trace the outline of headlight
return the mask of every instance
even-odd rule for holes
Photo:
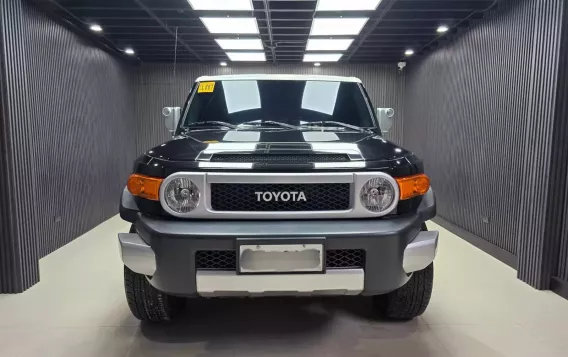
[[[360,190],[360,200],[362,205],[368,210],[375,213],[383,212],[391,207],[397,198],[397,192],[392,182],[383,177],[378,177],[368,180]]]
[[[186,213],[190,212],[196,208],[199,202],[200,194],[198,187],[190,179],[178,177],[168,182],[164,190],[165,202],[169,208],[178,213]]]

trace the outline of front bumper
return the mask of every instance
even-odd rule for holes
[[[124,264],[134,271],[148,276],[151,284],[158,289],[167,293],[183,296],[282,295],[352,294],[375,295],[387,293],[400,287],[408,281],[412,272],[423,269],[433,261],[437,249],[438,231],[421,232],[421,223],[435,216],[435,199],[431,189],[424,197],[416,213],[399,217],[376,219],[322,220],[242,221],[188,221],[155,219],[137,213],[135,223],[136,233],[118,234]],[[200,270],[196,268],[196,253],[202,251],[235,251],[240,240],[259,240],[260,244],[288,244],[292,241],[301,244],[316,239],[322,243],[326,251],[337,250],[365,250],[364,266],[355,268],[329,269],[324,273],[243,275],[233,271],[216,271]],[[128,205],[130,215],[134,209],[131,200],[123,195],[123,205]]]

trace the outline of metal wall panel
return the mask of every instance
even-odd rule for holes
[[[410,62],[406,86],[404,132],[404,144],[424,158],[426,170],[430,175],[437,194],[438,214],[447,220],[507,251],[519,255],[519,278],[540,289],[549,284],[542,271],[547,225],[545,221],[548,207],[548,191],[555,184],[547,181],[552,159],[551,151],[559,52],[562,0],[513,1],[503,0],[496,9],[488,13],[466,31],[455,36],[423,59]]]
[[[197,77],[207,75],[265,73],[274,74],[315,74],[349,76],[359,77],[363,82],[373,102],[376,107],[391,107],[395,109],[395,122],[388,137],[394,141],[401,142],[402,138],[402,132],[404,77],[399,73],[395,64],[330,65],[325,64],[318,68],[305,65],[277,65],[239,66],[221,67],[217,65],[204,65],[190,64],[176,65],[174,74],[174,66],[167,64],[144,64],[139,68],[138,85],[136,96],[136,117],[138,121],[138,138],[137,149],[140,154],[152,147],[168,139],[169,135],[162,120],[161,111],[164,106],[183,106],[190,88]]]
[[[33,123],[21,118],[27,118],[32,112],[29,104],[25,57],[25,39],[20,35],[25,33],[26,25],[22,16],[23,9],[20,1],[0,0],[0,93],[1,97],[0,140],[0,292],[12,293],[22,291],[39,281],[37,233],[36,219],[38,214],[37,205],[26,204],[35,200],[36,181],[34,159],[34,152],[37,136]]]
[[[27,42],[26,46],[29,90],[29,100],[32,116],[26,117],[38,138],[34,146],[26,149],[32,150],[37,182],[36,195],[26,203],[33,206],[40,206],[37,223],[41,233],[35,236],[39,249],[39,255],[43,256],[64,245],[118,212],[118,199],[125,184],[135,156],[136,126],[134,119],[134,104],[135,68],[106,53],[46,16],[30,4],[25,11]]]

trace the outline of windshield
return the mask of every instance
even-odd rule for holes
[[[348,124],[352,126],[367,128],[375,127],[365,96],[359,83],[322,81],[264,80],[238,80],[230,81],[202,82],[196,85],[194,94],[182,120],[181,127],[202,128],[209,123],[213,126],[220,126],[219,122],[234,125],[244,124],[238,128],[248,125],[278,127],[289,130],[290,125],[297,126],[306,125],[305,129],[309,130],[315,127],[341,127],[341,130],[353,130],[347,127],[339,125],[329,125],[333,122]],[[279,123],[288,124],[288,126],[274,125]]]

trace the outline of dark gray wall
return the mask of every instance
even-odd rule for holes
[[[404,77],[399,74],[395,64],[343,65],[331,65],[323,64],[320,68],[304,65],[277,65],[239,66],[235,65],[225,68],[218,66],[190,64],[178,65],[174,76],[174,65],[160,64],[149,64],[140,66],[138,78],[138,86],[136,96],[136,115],[138,122],[138,140],[137,147],[139,154],[169,138],[168,134],[161,116],[161,111],[164,106],[183,106],[191,86],[197,77],[205,75],[262,73],[295,74],[315,74],[349,76],[359,77],[363,82],[373,102],[376,107],[391,107],[395,109],[397,119],[389,135],[392,140],[400,142],[402,138],[402,132]]]
[[[34,159],[34,150],[37,136],[31,121],[25,119],[29,118],[31,113],[29,102],[25,55],[26,41],[22,35],[26,30],[22,5],[19,1],[0,0],[0,94],[1,98],[0,127],[0,292],[19,292],[31,286],[39,280],[38,251],[37,239],[38,231],[35,223],[39,209],[37,204],[32,204],[36,194],[36,183]]]
[[[39,139],[35,148],[35,157],[37,185],[37,197],[41,197],[41,208],[38,219],[42,234],[37,237],[41,257],[58,248],[117,213],[117,200],[125,184],[135,156],[136,123],[134,119],[134,68],[92,45],[29,5],[25,13],[27,30],[27,59],[29,91],[33,125]]]
[[[518,256],[519,277],[537,288],[547,288],[551,271],[545,265],[552,248],[549,236],[551,225],[547,211],[557,214],[548,196],[561,184],[549,175],[551,168],[559,164],[553,154],[555,141],[552,134],[556,125],[555,108],[563,0],[540,0],[530,1],[502,0],[496,8],[466,31],[457,35],[424,58],[413,61],[408,66],[405,101],[404,144],[423,158],[437,195],[438,213],[441,217],[507,251]]]
[[[559,66],[560,69],[558,87],[558,93],[557,120],[565,126],[559,125],[558,132],[561,133],[568,131],[568,6],[565,6],[564,11],[563,34],[561,46],[561,56]],[[560,239],[558,261],[556,275],[564,284],[565,297],[568,298],[568,185],[565,184],[568,182],[568,168],[564,167],[564,172],[559,170],[559,175],[564,175],[565,183],[563,189],[560,189],[557,195],[559,199],[563,200],[563,212],[561,216],[562,221],[562,225],[559,233]],[[557,155],[561,155],[561,160],[568,161],[568,140],[566,140],[563,148],[556,152]]]
[[[0,243],[2,285],[0,292],[19,292],[38,281],[37,259],[62,246],[118,212],[118,199],[126,181],[136,155],[134,105],[135,68],[116,59],[47,17],[32,6],[16,1],[2,1],[4,20],[11,24],[10,33],[3,34],[9,45],[3,53],[3,76],[9,76],[3,83],[3,102],[2,155],[1,198],[2,228]]]

